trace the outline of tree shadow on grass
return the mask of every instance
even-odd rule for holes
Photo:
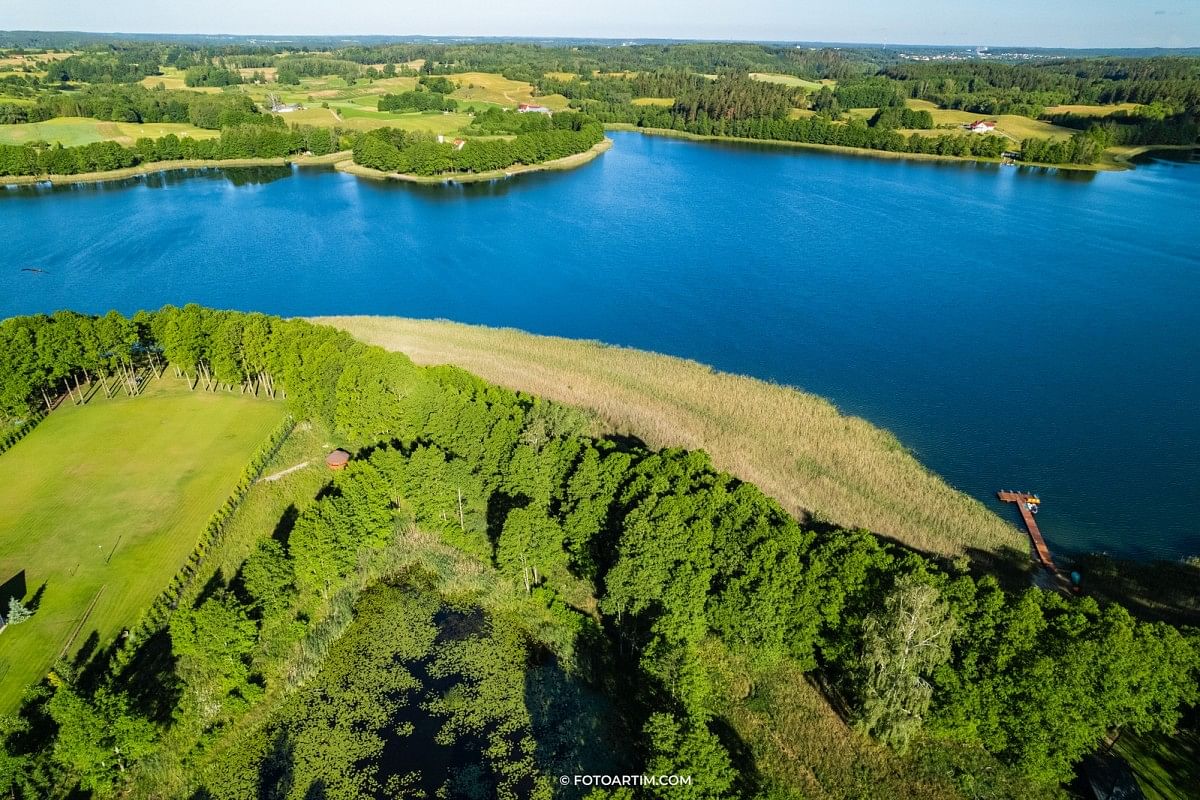
[[[43,582],[28,601],[25,604],[28,610],[36,613],[40,606],[48,586],[48,582]],[[5,607],[7,607],[7,601],[5,601]]]
[[[217,569],[210,579],[206,583],[197,596],[193,604],[193,608],[199,608],[204,602],[227,589],[228,584],[221,569]]]
[[[295,504],[289,504],[284,510],[279,520],[272,531],[271,538],[279,542],[282,546],[286,548],[291,534],[299,515],[299,511]]]
[[[157,723],[164,724],[170,721],[172,714],[182,695],[183,685],[176,672],[177,661],[174,655],[169,629],[163,628],[151,635],[139,646],[126,666],[115,675],[114,684],[126,693],[134,710],[143,716]]]
[[[737,797],[756,797],[761,788],[762,778],[750,747],[725,719],[717,717],[709,721],[709,729],[718,739],[729,754],[730,760],[736,771],[738,776],[733,788]]]

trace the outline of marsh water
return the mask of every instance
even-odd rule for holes
[[[1012,516],[992,498],[1000,487],[1039,491],[1045,502],[1040,522],[1052,549],[1168,559],[1200,552],[1200,164],[1150,158],[1133,171],[1082,175],[987,165],[928,163],[745,146],[698,144],[620,132],[613,149],[583,168],[482,185],[418,187],[367,182],[328,170],[265,169],[161,174],[108,184],[0,190],[0,317],[68,308],[97,313],[193,302],[289,315],[378,314],[444,318],[610,342],[693,358],[716,367],[801,387],[895,432],[922,461],[953,484]]]

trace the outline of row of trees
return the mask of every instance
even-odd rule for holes
[[[584,152],[604,140],[603,126],[585,115],[567,113],[555,115],[546,129],[521,133],[510,139],[468,140],[460,150],[447,143],[440,143],[428,136],[394,129],[381,129],[367,132],[357,138],[353,150],[355,163],[380,171],[428,176],[458,172],[482,172],[502,169],[517,164],[536,164]]]
[[[942,106],[986,113],[1021,113],[1037,117],[1046,106],[1062,104],[1164,103],[1181,110],[1200,110],[1200,59],[1193,57],[1154,58],[1102,58],[1061,60],[1030,64],[1007,64],[994,61],[902,62],[885,69],[884,74],[903,83],[909,96],[931,100]]]
[[[103,83],[135,83],[147,77],[159,74],[162,63],[160,50],[156,45],[131,44],[118,47],[107,47],[94,49],[59,60],[47,62],[49,79],[56,82]]]
[[[21,118],[12,120],[36,122],[64,116],[78,116],[113,121],[136,123],[166,122],[189,123],[202,128],[217,130],[224,126],[256,121],[269,125],[271,118],[260,114],[251,97],[240,94],[205,94],[181,90],[151,89],[138,85],[94,85],[75,92],[43,95],[34,106],[22,106]]]
[[[887,130],[902,129],[931,129],[935,126],[932,114],[929,110],[919,110],[911,109],[905,106],[889,106],[880,108],[870,119],[869,124],[873,127]]]
[[[442,94],[431,91],[414,90],[393,94],[386,94],[379,98],[377,105],[378,110],[384,112],[437,111],[453,111],[458,109],[458,101]]]
[[[991,577],[976,578],[860,531],[809,532],[758,489],[717,471],[703,453],[643,448],[586,437],[581,415],[486,384],[452,367],[418,368],[403,356],[367,347],[340,333],[306,323],[188,306],[124,318],[35,317],[7,321],[0,332],[30,339],[29,356],[0,370],[4,397],[33,402],[41,389],[116,352],[157,353],[185,372],[205,370],[224,382],[270,381],[298,418],[322,420],[364,453],[296,517],[284,542],[265,536],[227,591],[206,592],[170,620],[174,679],[183,681],[177,708],[160,716],[215,732],[258,702],[272,681],[289,680],[278,659],[318,634],[337,597],[367,581],[409,524],[493,566],[517,597],[537,598],[580,627],[587,620],[555,599],[586,592],[598,600],[605,649],[630,677],[646,769],[695,775],[698,797],[729,797],[744,777],[726,744],[714,732],[723,701],[707,646],[717,640],[755,664],[791,663],[821,674],[847,698],[860,727],[897,748],[926,737],[984,750],[1040,785],[1068,779],[1071,765],[1117,728],[1170,731],[1182,705],[1200,701],[1200,632],[1138,622],[1122,607],[1032,589],[1009,594]],[[116,678],[89,687],[70,680],[40,699],[59,728],[49,765],[32,757],[16,775],[65,770],[99,792],[115,788],[162,737],[160,725],[137,715]],[[439,674],[478,675],[499,667],[493,647],[480,641]],[[468,685],[429,709],[450,717],[492,707]],[[503,729],[491,746],[517,775],[530,775]],[[93,758],[77,743],[91,736],[125,755],[121,765]],[[89,324],[123,330],[109,346],[88,344]],[[258,787],[255,768],[224,784]]]
[[[1055,164],[1090,164],[1098,160],[1103,149],[1113,142],[1104,136],[1104,129],[1098,127],[1076,134],[1067,139],[1043,139],[1031,138],[1023,140],[1021,146],[1022,160],[1029,162]]]
[[[220,66],[214,65],[210,63],[186,68],[185,73],[185,85],[192,87],[221,87],[241,84],[243,81],[240,73]]]
[[[1164,109],[1150,106],[1131,112],[1117,112],[1101,118],[1089,115],[1066,113],[1046,116],[1047,121],[1060,126],[1086,131],[1102,142],[1105,147],[1113,145],[1140,145],[1151,144],[1184,145],[1200,144],[1200,118],[1184,114],[1168,114]]]
[[[987,158],[997,158],[1005,151],[1005,138],[993,135],[971,136],[950,134],[934,137],[914,133],[906,137],[897,131],[883,127],[872,127],[862,120],[853,119],[843,124],[820,116],[797,119],[753,119],[736,121],[713,120],[704,115],[691,123],[667,109],[639,106],[589,107],[589,113],[605,122],[633,123],[639,127],[666,129],[701,135],[820,144],[895,152],[905,152]]]
[[[298,125],[290,129],[281,125],[240,125],[223,129],[219,138],[199,139],[171,134],[155,139],[139,138],[131,149],[110,140],[73,147],[34,145],[0,145],[0,176],[72,175],[116,170],[153,162],[181,160],[215,160],[257,158],[280,158],[301,153],[324,155],[340,149],[340,136],[336,130]]]

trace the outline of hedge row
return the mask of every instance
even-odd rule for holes
[[[0,454],[4,453],[22,439],[37,426],[44,417],[45,413],[39,413],[33,415],[20,426],[15,428],[0,436]]]

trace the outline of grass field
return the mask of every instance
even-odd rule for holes
[[[820,397],[749,378],[717,372],[696,362],[600,344],[446,322],[369,317],[343,317],[315,320],[343,328],[361,340],[404,352],[421,364],[452,363],[493,382],[593,410],[610,431],[637,436],[655,448],[672,445],[706,449],[717,466],[756,484],[795,514],[811,513],[844,526],[865,527],[929,552],[957,555],[974,548],[1025,562],[1027,541],[1011,526],[975,500],[955,491],[916,461],[892,435],[858,418],[846,416]]]
[[[119,122],[108,122],[82,117],[61,117],[42,122],[0,126],[0,144],[21,144],[38,141],[63,144],[68,147],[109,140],[131,147],[138,138],[145,137],[155,138],[172,133],[180,137],[187,136],[197,139],[217,137],[220,133],[181,123],[152,123],[142,124]]]
[[[931,102],[920,100],[908,100],[907,105],[911,108],[930,111],[935,125],[946,124],[962,125],[981,119],[995,120],[997,124],[997,132],[1017,142],[1027,138],[1040,138],[1063,139],[1069,138],[1077,131],[1019,115],[1007,115],[989,116],[965,111],[941,109]],[[922,131],[921,133],[931,135],[941,135],[948,132],[944,130]]]
[[[1067,113],[1084,116],[1107,116],[1119,112],[1133,111],[1141,107],[1141,104],[1133,103],[1119,103],[1121,104],[1098,105],[1059,105],[1046,108],[1046,114],[1051,115]]]
[[[186,560],[209,517],[232,491],[252,454],[284,415],[281,404],[225,393],[188,392],[182,380],[168,377],[152,382],[141,397],[94,398],[85,406],[66,405],[48,416],[33,432],[0,457],[0,581],[23,572],[27,597],[45,587],[33,619],[0,633],[0,714],[13,711],[24,688],[42,677],[79,627],[72,647],[77,648],[95,631],[104,643],[137,618]]]
[[[635,98],[631,101],[633,105],[669,107],[674,105],[676,99],[672,98],[645,97]]]
[[[187,87],[185,82],[184,71],[174,67],[161,67],[162,76],[148,76],[140,81],[141,85],[151,89],[161,85],[166,89],[173,90],[188,89],[186,90],[207,93],[220,93],[224,90],[219,87]]]
[[[244,86],[243,90],[264,107],[268,94],[274,94],[284,103],[304,105],[304,109],[279,115],[291,124],[333,127],[362,131],[385,127],[392,127],[435,134],[456,134],[471,123],[471,115],[463,111],[446,114],[436,112],[418,112],[402,113],[378,112],[377,106],[380,95],[412,90],[418,79],[410,77],[382,78],[374,81],[360,80],[351,85],[339,77],[303,78],[299,87],[281,87],[275,84]]]
[[[811,92],[817,91],[825,85],[832,86],[836,85],[836,81],[826,80],[817,81],[804,79],[793,75],[770,73],[750,73],[750,77],[756,80],[781,84],[794,87],[803,88]]]
[[[534,97],[532,85],[526,82],[511,80],[492,73],[470,72],[447,76],[459,86],[450,96],[462,102],[476,100],[495,104],[505,107],[514,108],[521,103],[536,103],[544,105],[554,111],[566,110],[568,106],[568,99],[560,95],[549,95]]]

